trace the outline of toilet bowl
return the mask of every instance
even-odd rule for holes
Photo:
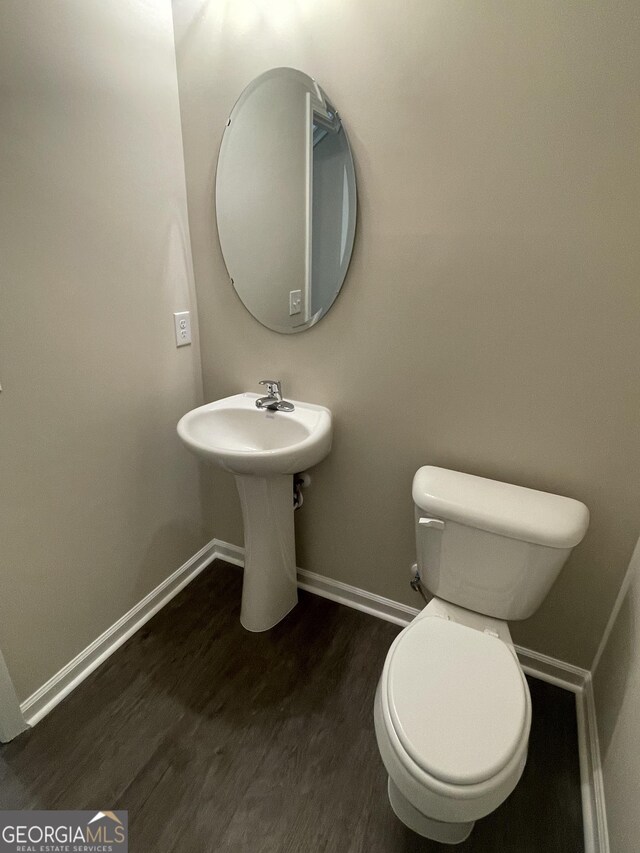
[[[506,623],[491,619],[478,620],[478,615],[434,598],[416,619],[398,635],[389,652],[376,692],[374,715],[376,736],[388,777],[389,800],[396,815],[415,832],[443,843],[458,843],[469,836],[475,821],[496,809],[514,789],[525,767],[531,718],[531,702],[527,684],[517,659]]]
[[[388,652],[374,702],[375,731],[382,760],[388,774],[388,793],[392,809],[400,820],[420,835],[443,843],[456,844],[468,837],[476,820],[494,811],[515,788],[524,770],[531,722],[531,701],[527,683],[519,664],[506,620],[526,619],[535,612],[553,584],[573,547],[583,539],[590,518],[586,506],[577,500],[426,465],[415,474],[412,491],[415,508],[417,567],[424,586],[434,596],[424,610],[399,634]]]

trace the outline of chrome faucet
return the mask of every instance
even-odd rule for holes
[[[260,409],[267,409],[271,411],[277,411],[290,412],[294,410],[294,404],[283,399],[282,395],[281,380],[270,380],[266,379],[260,381],[259,384],[266,386],[267,391],[267,395],[256,400],[256,406]]]

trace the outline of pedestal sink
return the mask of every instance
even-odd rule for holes
[[[296,567],[293,510],[293,475],[321,461],[330,451],[332,435],[331,411],[323,407],[296,401],[292,412],[272,411],[256,408],[257,394],[243,393],[213,402],[193,410],[180,419],[177,428],[180,438],[191,451],[234,474],[241,502],[245,536],[245,564],[240,623],[248,630],[257,632],[267,630],[279,622],[297,603]]]

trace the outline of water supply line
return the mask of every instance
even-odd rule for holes
[[[418,592],[424,600],[425,604],[429,603],[424,587],[422,583],[418,568],[416,563],[414,563],[411,568],[412,574],[412,578],[410,582],[410,586],[414,592]]]
[[[295,474],[293,478],[293,502],[294,510],[298,510],[303,504],[304,498],[302,490],[310,485],[311,481],[310,475],[306,472],[300,472],[302,473]]]

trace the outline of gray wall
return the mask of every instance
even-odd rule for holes
[[[191,307],[192,280],[170,0],[105,3],[98,0],[69,0],[63,3],[3,1],[0,33],[1,267],[0,356],[0,644],[21,700],[36,689],[197,550],[208,539],[202,524],[197,466],[176,439],[175,423],[202,398],[198,345],[175,350],[171,312]]]
[[[636,853],[640,836],[640,814],[638,810],[638,791],[640,787],[640,753],[638,749],[638,736],[640,725],[640,540],[634,553],[612,620],[611,630],[594,674],[594,687],[611,851],[615,853]]]
[[[447,0],[394,4],[378,0],[328,0],[311,4],[175,0],[174,15],[190,221],[201,329],[205,399],[256,388],[258,378],[281,376],[288,396],[329,406],[335,415],[335,444],[331,456],[313,472],[313,485],[297,518],[299,566],[416,605],[406,581],[414,553],[410,484],[415,469],[428,462],[584,499],[592,511],[591,528],[538,614],[512,630],[518,643],[587,667],[591,662],[638,533],[640,446],[637,437],[639,367],[640,181],[637,20],[636,1],[579,3]],[[229,284],[216,236],[213,195],[217,150],[228,114],[245,84],[264,70],[284,64],[314,75],[340,111],[351,141],[358,172],[360,212],[354,257],[343,291],[327,318],[307,333],[286,337],[262,328],[244,309]],[[239,506],[231,477],[211,469],[209,511],[217,537],[242,542]]]

